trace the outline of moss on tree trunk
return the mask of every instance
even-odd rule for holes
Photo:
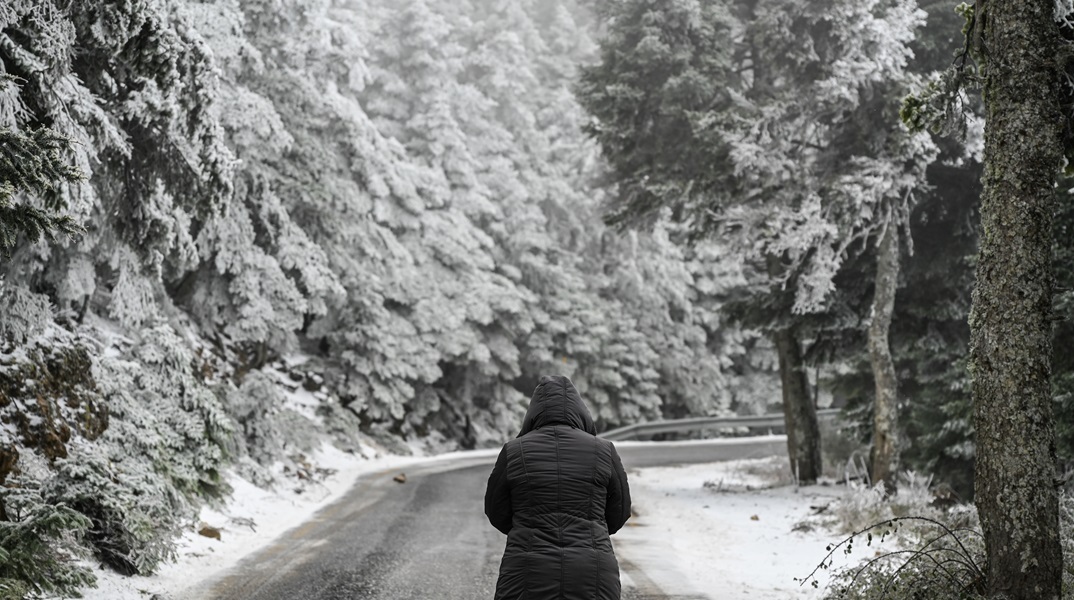
[[[1052,0],[991,0],[978,6],[977,24],[984,23],[979,51],[984,58],[986,116],[984,189],[981,208],[982,234],[971,316],[971,372],[977,437],[976,500],[985,536],[989,593],[992,597],[1043,600],[1060,598],[1062,559],[1058,530],[1055,445],[1050,386],[1051,327],[1049,322],[1053,283],[1051,237],[1055,181],[1061,165],[1063,116],[1060,110],[1056,61],[1059,39]]]

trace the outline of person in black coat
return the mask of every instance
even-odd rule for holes
[[[596,437],[593,419],[570,379],[560,376],[542,377],[535,391],[518,437],[504,445],[489,478],[484,501],[485,513],[492,525],[508,536],[496,587],[495,600],[620,600],[621,590],[618,565],[609,536],[619,530],[630,516],[630,498],[626,473],[612,442]]]

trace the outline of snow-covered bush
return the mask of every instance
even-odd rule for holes
[[[324,436],[323,428],[314,419],[315,415],[307,416],[299,413],[294,405],[289,405],[287,396],[278,379],[267,370],[246,373],[241,385],[231,390],[227,396],[227,410],[238,426],[241,446],[238,450],[239,454],[248,456],[262,466],[268,466],[276,461],[313,450]]]
[[[947,570],[940,568],[929,558],[916,560],[899,569],[902,559],[893,565],[871,568],[860,572],[849,570],[839,573],[830,584],[825,600],[984,600],[983,581],[957,550],[941,553],[960,556],[958,563],[950,556],[940,556],[941,560],[948,560]],[[984,554],[976,556],[979,561]],[[980,552],[984,548],[974,548]]]
[[[261,373],[255,371],[247,374],[242,384],[227,395],[226,409],[239,427],[238,433],[241,438],[241,447],[238,452],[248,455],[258,463],[268,463],[280,454],[283,445],[282,434],[272,423],[272,416],[281,409],[283,395],[278,391],[276,383]]]
[[[0,521],[0,600],[21,600],[33,593],[43,593],[67,595],[74,593],[80,587],[92,584],[95,578],[75,560],[84,550],[82,539],[91,527],[91,521],[86,516],[66,505],[47,502],[34,481],[20,480],[0,488],[0,502],[5,507],[8,519]]]
[[[966,523],[967,515],[975,515],[971,509],[953,514],[939,515],[935,518],[910,515],[881,520],[855,531],[841,542],[828,546],[829,553],[816,569],[830,569],[832,556],[838,553],[852,556],[856,548],[863,556],[857,565],[842,569],[834,574],[823,598],[830,600],[974,600],[984,597],[986,586],[984,560],[984,541],[979,529]]]
[[[92,340],[55,329],[12,354],[0,356],[0,418],[5,423],[3,447],[19,449],[3,474],[25,472],[20,478],[9,478],[2,491],[9,515],[21,506],[12,502],[25,497],[24,489],[37,490],[36,503],[28,514],[67,517],[72,529],[86,535],[38,539],[55,552],[76,546],[74,538],[82,538],[106,563],[126,574],[147,574],[174,554],[174,538],[181,524],[192,515],[198,497],[223,493],[220,475],[223,457],[220,445],[232,428],[212,390],[198,379],[190,347],[166,325],[148,330],[138,342],[109,347],[100,358]],[[52,566],[58,572],[42,580],[40,571],[20,571],[17,578],[32,586],[84,584]]]
[[[110,452],[109,444],[74,444],[67,459],[56,460],[56,474],[45,483],[43,491],[49,503],[70,507],[91,521],[85,537],[104,563],[126,575],[146,575],[152,573],[159,564],[174,557],[174,540],[183,521],[193,516],[190,506],[168,482],[139,456],[125,457]]]
[[[854,528],[851,534],[840,543],[828,547],[832,554],[823,559],[818,569],[828,568],[830,556],[839,552],[852,555],[855,548],[863,554],[860,562],[835,574],[824,597],[831,600],[975,600],[984,598],[986,589],[985,556],[983,539],[973,507],[962,505],[942,511],[926,503],[927,481],[918,477],[903,497],[886,500],[872,488],[860,486],[847,496],[847,501],[836,508],[844,529]],[[1074,497],[1063,494],[1060,498],[1060,536],[1064,556],[1062,600],[1074,600]],[[863,526],[857,525],[870,519],[877,519]],[[892,516],[908,510],[913,511],[902,516]]]
[[[899,483],[894,494],[886,494],[883,482],[873,485],[852,481],[848,483],[848,492],[834,503],[832,511],[836,529],[845,533],[860,531],[880,522],[903,517],[920,517],[942,521],[954,527],[976,526],[976,514],[971,508],[955,506],[949,509],[939,508],[931,486],[931,477],[926,477],[911,471],[899,473]],[[915,531],[912,523],[901,527],[900,533],[907,535]]]
[[[206,497],[218,497],[228,490],[221,477],[225,457],[223,448],[234,427],[217,396],[216,385],[205,382],[190,344],[166,324],[146,329],[135,341],[120,340],[94,365],[94,374],[109,412],[109,425],[95,444],[83,439],[71,444],[69,457],[56,463],[56,473],[47,485],[53,499],[67,503],[94,520],[88,538],[109,565],[124,573],[148,574],[174,554],[174,538],[183,523],[194,516],[196,504]]]
[[[972,507],[963,506],[939,515],[934,519],[900,518],[864,533],[859,529],[854,538],[859,546],[863,540],[869,548],[871,541],[889,531],[905,537],[896,552],[879,547],[874,555],[871,547],[859,565],[839,572],[834,578],[825,597],[831,600],[973,600],[985,598],[986,585],[984,544]],[[1060,538],[1063,550],[1063,567],[1062,600],[1074,600],[1074,497],[1065,494],[1060,496]]]
[[[12,540],[35,540],[46,557],[45,547],[61,556],[84,543],[106,563],[127,574],[147,574],[174,554],[174,539],[182,523],[193,516],[195,506],[204,496],[217,496],[226,491],[219,476],[225,458],[220,446],[233,428],[211,386],[201,380],[190,344],[165,325],[148,329],[135,341],[113,335],[109,345],[97,340],[107,336],[87,328],[75,334],[54,326],[12,352],[0,354],[0,445],[3,453],[0,494],[0,508],[10,516],[17,511],[35,518],[20,526],[21,516],[12,522],[26,534]],[[37,589],[86,583],[73,571],[49,565],[54,574],[23,569],[9,577]],[[34,533],[62,518],[72,533],[61,537]]]
[[[824,597],[829,600],[974,600],[986,598],[987,586],[983,537],[975,521],[972,508],[963,507],[959,510],[940,514],[937,518],[899,517],[858,530],[830,551],[852,554],[855,544],[860,550],[863,542],[867,548],[859,564],[836,573]],[[1074,497],[1063,495],[1060,499],[1060,537],[1063,548],[1063,583],[1061,599],[1074,600]],[[896,548],[877,547],[877,542],[893,535],[898,538]],[[822,565],[829,564],[826,557]]]
[[[217,396],[224,384],[204,381],[191,345],[168,325],[160,325],[145,330],[129,347],[118,352],[109,352],[97,363],[94,371],[111,416],[109,428],[104,435],[110,449],[109,460],[128,465],[140,463],[164,479],[170,489],[187,496],[219,496],[227,490],[220,477],[225,458],[223,448],[235,427]]]

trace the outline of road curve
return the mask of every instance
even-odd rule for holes
[[[482,512],[482,496],[493,458],[462,458],[450,461],[435,461],[406,467],[407,483],[399,484],[392,479],[398,470],[387,470],[363,476],[342,498],[318,512],[313,518],[247,558],[215,580],[196,585],[181,596],[181,600],[491,600],[505,537],[488,524]],[[653,443],[620,442],[616,444],[628,470],[645,467],[706,462],[785,454],[785,440],[776,437],[758,439],[718,440],[711,442]],[[622,568],[633,585],[624,587],[623,600],[689,600],[685,597],[665,595],[645,577],[644,566],[623,561]]]

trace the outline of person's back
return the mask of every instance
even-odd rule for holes
[[[537,386],[519,436],[505,445],[491,474],[485,496],[485,511],[491,523],[508,537],[497,584],[495,600],[620,600],[619,568],[608,536],[620,529],[630,515],[630,500],[625,471],[612,443],[596,437],[592,419],[572,383],[566,377],[544,377]]]

